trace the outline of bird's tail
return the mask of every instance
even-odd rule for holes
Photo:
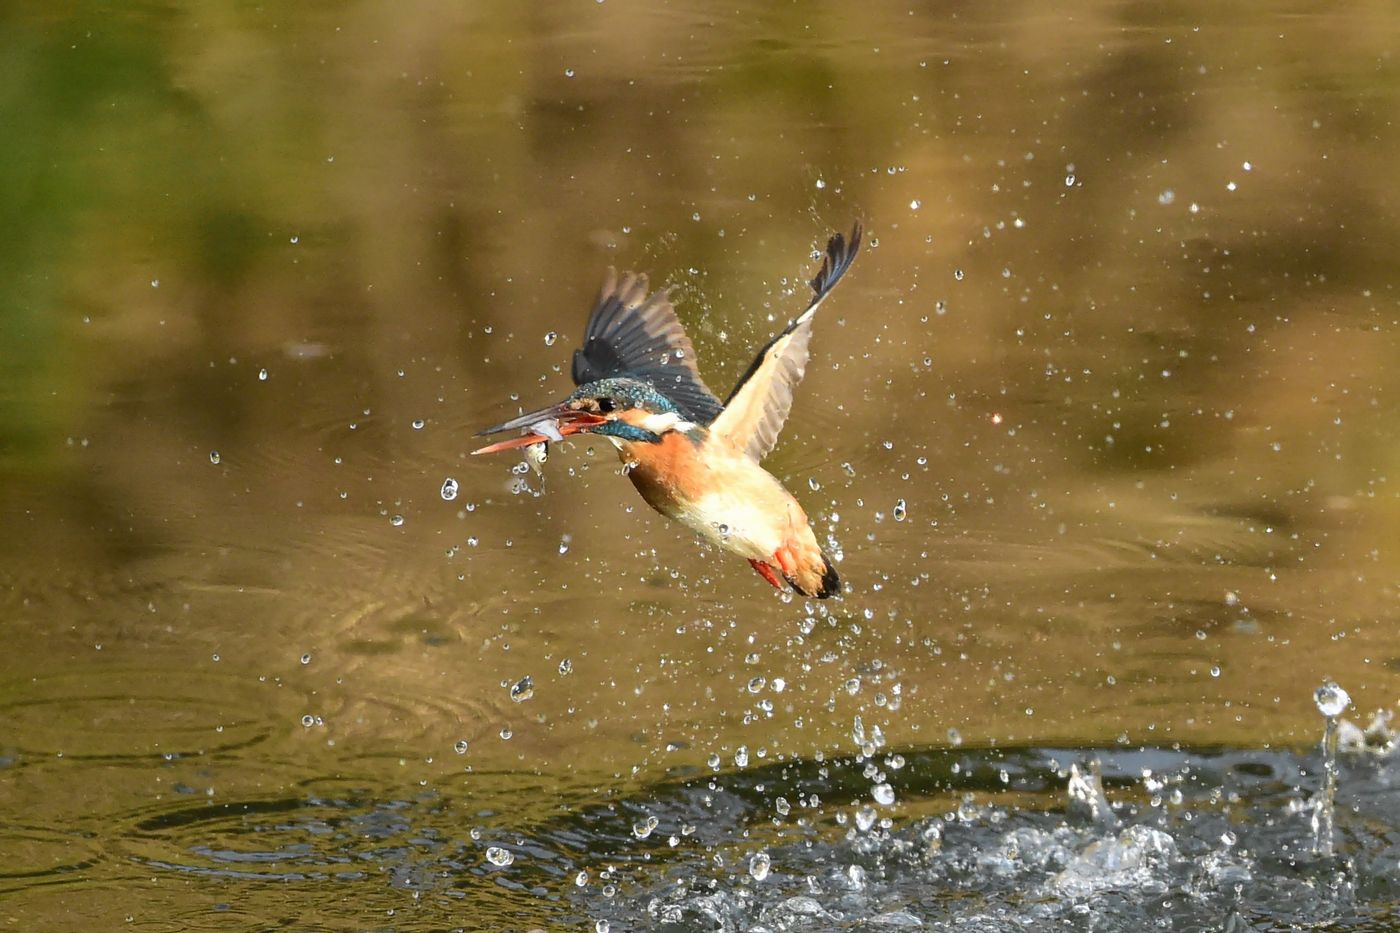
[[[823,551],[822,556],[823,566],[820,587],[815,594],[817,598],[827,598],[840,593],[840,579],[829,557]]]
[[[795,570],[792,574],[783,573],[787,583],[802,596],[823,599],[840,594],[840,579],[831,561],[824,552],[818,552],[821,559],[820,567],[812,566]]]

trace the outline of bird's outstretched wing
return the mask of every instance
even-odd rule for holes
[[[855,258],[861,243],[862,225],[856,222],[848,239],[838,232],[829,240],[821,269],[811,283],[814,294],[808,308],[761,350],[726,401],[723,409],[710,426],[711,433],[725,437],[754,460],[761,460],[773,447],[792,405],[793,391],[805,372],[813,317],[818,307]]]
[[[572,378],[579,385],[611,377],[626,376],[647,381],[674,403],[685,419],[700,424],[709,424],[722,410],[718,399],[703,382],[697,367],[694,349],[675,312],[666,289],[649,294],[646,274],[623,273],[620,278],[614,269],[609,269],[586,329],[582,345],[573,355]]]

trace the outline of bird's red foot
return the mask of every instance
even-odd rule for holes
[[[755,559],[750,559],[749,562],[755,571],[774,587],[781,590],[784,586],[777,574],[769,564]]]

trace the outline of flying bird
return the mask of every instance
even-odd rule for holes
[[[722,404],[699,375],[693,347],[676,314],[667,289],[650,292],[646,275],[609,271],[588,322],[582,345],[572,356],[572,377],[577,389],[560,403],[521,415],[479,432],[480,436],[520,429],[524,435],[479,448],[474,455],[542,444],[581,434],[604,435],[616,446],[628,476],[648,505],[720,548],[745,558],[768,583],[781,590],[784,581],[802,596],[824,598],[839,594],[839,575],[819,545],[803,509],[787,489],[759,464],[773,447],[791,408],[794,390],[804,374],[815,312],[855,259],[863,232],[858,221],[848,237],[838,233],[830,237],[820,270],[810,283],[813,294],[805,310],[763,347]]]

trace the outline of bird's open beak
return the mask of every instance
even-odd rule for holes
[[[608,419],[595,413],[573,409],[566,401],[546,408],[524,414],[503,423],[478,432],[478,436],[491,434],[514,429],[524,429],[526,433],[518,437],[488,445],[473,451],[473,455],[486,454],[548,441],[559,441],[570,435],[586,432],[589,428],[605,423]]]

